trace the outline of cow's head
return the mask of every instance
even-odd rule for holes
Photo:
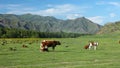
[[[84,48],[87,49],[89,48],[89,45],[85,45]]]
[[[62,44],[58,41],[54,41],[56,45],[60,45]]]

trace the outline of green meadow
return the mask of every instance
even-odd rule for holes
[[[119,42],[120,38],[119,35],[93,35],[91,36],[84,36],[76,38],[4,38],[0,39],[0,68],[120,68],[120,46]],[[49,47],[50,52],[42,52],[38,49],[40,49],[40,42],[45,39],[46,40],[56,40],[61,42],[61,45],[58,45],[55,50],[56,51],[52,51],[51,47],[50,49]],[[89,41],[94,41],[99,42],[99,44],[96,51],[92,49],[90,50],[83,49],[85,48],[83,47],[89,43]],[[23,48],[22,45],[26,45],[28,46],[27,48]],[[15,50],[11,50],[10,48],[15,48]]]

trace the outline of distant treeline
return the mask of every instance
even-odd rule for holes
[[[39,32],[27,30],[17,29],[11,28],[13,29],[7,28],[0,28],[0,38],[73,38],[85,35],[87,34],[82,34],[72,33],[58,32],[52,32],[54,33],[46,32]]]

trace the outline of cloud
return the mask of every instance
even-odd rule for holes
[[[9,4],[7,5],[6,5],[5,9],[9,10],[5,13],[10,14],[23,14],[28,13],[40,15],[45,16],[51,16],[60,17],[64,17],[70,19],[76,18],[81,16],[81,14],[85,12],[86,9],[91,8],[87,6],[79,6],[71,4],[67,4],[55,5],[49,4],[45,6],[48,6],[43,9],[41,9],[34,7],[29,7],[25,6],[22,4]]]
[[[7,4],[8,7],[20,7],[22,5],[20,4]]]
[[[1,4],[0,7],[1,9],[5,9],[12,10],[21,6],[20,4]]]
[[[88,19],[98,24],[103,24],[104,18],[105,17],[99,16],[96,16],[92,17],[88,17]]]
[[[34,8],[32,7],[25,7],[22,5],[17,5],[11,4],[13,5],[8,5],[7,4],[6,9],[10,10],[6,13],[14,13],[21,14],[28,13],[41,15],[46,16],[51,16],[63,14],[70,12],[76,9],[77,6],[71,5],[71,4],[57,5],[53,5],[55,6],[48,4],[50,5],[46,5],[50,8],[42,9],[44,10]]]
[[[120,7],[120,3],[118,2],[108,2],[108,4],[115,6]]]
[[[101,2],[97,2],[96,5],[112,5],[113,6],[120,7],[120,2],[111,2],[99,1]]]
[[[42,10],[39,10],[35,12],[31,12],[34,14],[36,13],[37,14],[47,16],[52,16],[57,15],[64,14],[68,12],[70,12],[74,10],[75,10],[76,7],[73,5],[69,4],[65,4],[63,5],[57,5],[53,7]]]
[[[115,15],[117,14],[113,13],[108,14],[111,16],[109,17],[113,17],[112,18],[117,16]]]
[[[23,14],[28,12],[34,10],[33,8],[25,7],[23,6],[25,5],[19,4],[1,4],[0,7],[1,10],[5,10],[6,12],[4,13],[9,14]]]
[[[107,2],[103,1],[99,1],[101,2],[97,2],[96,5],[103,5]]]
[[[82,16],[81,14],[69,14],[65,17],[68,19],[75,19]]]
[[[63,16],[67,18],[70,18],[69,16],[77,16],[79,11],[79,14],[84,12],[85,9],[88,7],[79,7],[75,5],[72,5],[72,4],[62,4],[62,5],[48,5],[49,8],[47,8],[43,10],[38,10],[38,11],[31,12],[32,14],[39,14],[39,15],[43,15],[43,16]],[[67,17],[66,16],[67,16]]]

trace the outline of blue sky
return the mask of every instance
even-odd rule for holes
[[[0,0],[0,14],[15,14],[19,15],[29,13],[37,15],[48,16],[53,16],[59,19],[74,19],[76,18],[83,17],[83,16],[91,20],[96,23],[103,25],[110,22],[120,21],[120,0]]]

